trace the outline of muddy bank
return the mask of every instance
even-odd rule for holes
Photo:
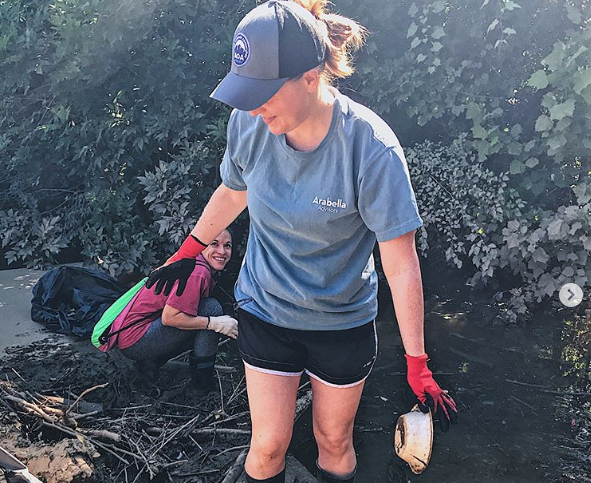
[[[573,363],[562,357],[566,347],[573,343],[581,346],[582,340],[572,336],[568,323],[577,313],[581,325],[591,331],[591,318],[585,317],[583,308],[574,311],[557,308],[536,315],[525,325],[505,325],[498,317],[501,309],[492,303],[492,294],[473,292],[462,284],[454,272],[447,272],[438,276],[432,271],[425,276],[426,312],[426,340],[431,359],[430,365],[442,387],[449,389],[460,408],[460,422],[447,433],[442,433],[437,426],[432,460],[426,472],[416,477],[395,455],[393,449],[393,428],[397,417],[413,405],[413,396],[405,381],[406,374],[400,339],[394,326],[392,304],[382,303],[378,326],[380,345],[378,362],[366,385],[355,427],[355,442],[359,460],[359,482],[366,482],[478,483],[591,482],[589,422],[589,394],[568,397],[568,393],[589,391],[571,372]],[[316,458],[309,418],[301,420],[291,450],[311,469]],[[589,376],[587,355],[587,381]]]
[[[86,341],[70,341],[58,336],[12,350],[0,363],[0,444],[30,465],[30,471],[48,483],[87,481],[100,482],[186,481],[207,483],[219,481],[248,443],[250,430],[243,377],[230,342],[222,345],[217,362],[219,369],[219,391],[199,397],[187,385],[189,378],[187,364],[181,360],[169,363],[157,374],[140,371],[117,353],[106,355],[99,352]],[[92,388],[75,408],[66,409],[86,391]],[[82,404],[90,405],[95,411],[83,411]]]
[[[433,271],[426,273],[426,336],[433,369],[441,385],[451,391],[460,407],[460,421],[448,434],[436,429],[434,453],[428,470],[417,477],[393,454],[393,427],[398,416],[411,408],[414,398],[405,381],[406,369],[390,303],[383,291],[379,321],[380,351],[378,361],[366,385],[355,427],[355,440],[359,458],[358,482],[487,483],[590,482],[589,351],[591,344],[591,314],[582,308],[572,312],[557,308],[536,315],[527,325],[507,326],[498,319],[500,309],[492,303],[492,294],[470,291],[452,271],[436,277]],[[201,399],[187,388],[188,370],[182,359],[166,365],[158,376],[139,371],[119,354],[102,355],[87,342],[60,337],[49,337],[26,346],[14,348],[0,362],[0,443],[30,464],[31,470],[48,483],[88,481],[99,482],[188,482],[219,483],[248,443],[250,427],[242,369],[233,340],[222,345],[217,362],[221,382],[219,391]],[[99,413],[87,415],[79,407],[70,412],[81,417],[74,422],[58,421],[78,437],[51,426],[37,414],[29,414],[7,394],[43,406],[48,396],[61,397],[71,403],[86,390],[103,384],[83,397],[82,402],[100,405]],[[308,409],[297,422],[291,451],[313,472],[316,456]],[[121,436],[119,441],[98,437],[102,430]]]

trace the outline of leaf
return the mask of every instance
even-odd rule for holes
[[[580,205],[584,205],[588,203],[591,199],[591,190],[587,191],[587,186],[584,184],[578,184],[572,188],[574,193],[577,198],[577,203]]]
[[[575,104],[575,99],[568,99],[568,100],[553,107],[549,111],[550,115],[550,119],[558,121],[565,117],[572,117],[574,112]]]
[[[567,267],[563,270],[562,275],[567,278],[568,278],[572,277],[575,273],[574,269],[571,267]]]
[[[525,165],[529,168],[533,168],[539,164],[539,162],[538,158],[534,157],[530,157],[525,163]]]
[[[516,234],[512,234],[506,241],[506,245],[508,249],[517,248],[519,245],[519,238]]]
[[[519,229],[520,225],[520,222],[516,220],[512,220],[508,222],[507,227],[510,232],[515,232]]]
[[[535,251],[532,254],[532,258],[535,262],[546,264],[549,259],[550,258],[543,248],[539,247],[537,247]]]
[[[478,104],[474,103],[475,102],[470,102],[467,107],[466,112],[466,118],[469,119],[474,120],[475,122],[479,122],[483,119],[482,111]]]
[[[514,159],[510,164],[510,173],[513,174],[520,174],[524,172],[524,168],[523,170],[524,165],[523,164],[520,160]]]
[[[518,138],[520,136],[523,131],[523,129],[521,125],[520,124],[516,124],[510,129],[511,134],[514,138]]]
[[[515,142],[511,142],[508,147],[508,153],[511,155],[515,156],[520,155],[523,149],[523,145],[521,143]]]
[[[560,238],[561,236],[561,228],[564,220],[558,219],[550,223],[547,229],[548,234],[550,240],[555,240]]]
[[[567,143],[567,141],[564,135],[560,135],[558,136],[554,136],[548,139],[547,144],[549,148],[547,152],[551,156],[558,154],[561,150]]]
[[[431,35],[433,39],[439,39],[445,36],[445,32],[443,28],[439,26],[435,28],[434,29]]]
[[[484,1],[480,8],[482,9],[483,8],[487,5],[489,4],[490,0],[484,0]]]
[[[474,138],[479,139],[486,139],[487,134],[488,134],[486,130],[478,123],[475,123],[471,129],[473,134]]]
[[[576,232],[583,227],[582,223],[578,222],[576,222],[572,224],[572,225],[569,232],[570,235],[575,235]]]
[[[527,82],[527,85],[537,90],[546,88],[549,84],[548,79],[546,72],[542,70],[538,70],[531,76]]]
[[[414,36],[418,29],[418,26],[413,22],[409,27],[407,33],[407,38]]]
[[[498,24],[499,26],[499,21],[498,19],[494,19],[488,27],[487,31],[487,35],[488,34],[493,30],[495,29]]]
[[[573,77],[575,82],[574,86],[574,90],[577,94],[581,95],[583,90],[585,90],[591,83],[591,68],[587,68],[583,70],[576,73]]]
[[[535,146],[536,145],[536,141],[534,140],[532,140],[527,143],[526,144],[524,148],[526,152],[530,152]]]
[[[565,44],[560,41],[555,43],[552,52],[546,57],[542,60],[542,64],[546,65],[551,71],[555,71],[559,69],[560,65],[563,63],[565,55]]]
[[[514,29],[510,28],[505,28],[504,30],[503,28],[503,33],[507,35],[515,35],[517,33]]]
[[[573,23],[578,25],[581,24],[582,18],[582,16],[580,10],[576,7],[570,4],[565,2],[567,11],[567,15],[568,17]]]
[[[434,42],[432,46],[431,50],[436,53],[437,52],[442,49],[443,45],[439,42]]]
[[[551,297],[556,291],[556,287],[555,282],[556,281],[552,280],[546,284],[544,289],[544,293],[548,296]]]
[[[416,37],[412,40],[410,48],[413,49],[417,47],[420,43],[420,39]]]
[[[511,11],[515,9],[518,9],[523,8],[520,5],[515,2],[511,0],[507,0],[503,8],[506,10]]]
[[[588,50],[588,48],[584,46],[580,46],[576,53],[571,56],[568,60],[565,67],[569,67],[571,63],[575,61],[578,57]]]
[[[549,117],[545,115],[542,115],[538,117],[538,118],[535,125],[535,129],[537,132],[541,132],[548,131],[552,129],[554,125],[552,121]]]
[[[408,12],[409,16],[414,17],[418,11],[418,8],[416,4],[414,2],[410,7]]]
[[[441,0],[437,0],[439,1],[435,1],[431,6],[432,9],[434,13],[438,13],[444,10],[445,6],[445,2]]]
[[[416,59],[417,63],[421,63],[422,62],[426,59],[426,55],[422,54],[417,55]]]

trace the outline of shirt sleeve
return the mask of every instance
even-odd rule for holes
[[[210,274],[203,271],[197,266],[196,270],[190,275],[185,289],[180,297],[175,294],[178,286],[178,280],[174,285],[166,301],[166,304],[179,311],[191,316],[198,316],[198,309],[201,298],[208,295],[205,291],[209,291],[210,281]]]
[[[237,128],[236,115],[236,111],[233,111],[228,122],[227,133],[227,143],[225,153],[220,168],[220,172],[222,181],[225,186],[233,190],[242,191],[248,189],[242,175],[243,169],[236,160],[235,152],[234,148],[238,140],[239,135],[239,131]]]
[[[382,242],[395,238],[418,228],[423,224],[419,214],[415,196],[411,183],[406,161],[401,149],[387,148],[378,158],[373,160],[360,177],[358,200],[358,209],[367,227],[376,234],[377,242]]]

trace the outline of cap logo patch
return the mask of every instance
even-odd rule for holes
[[[234,63],[238,66],[242,66],[248,61],[250,54],[250,48],[249,43],[245,35],[241,33],[236,35],[234,40],[233,53],[233,59]]]

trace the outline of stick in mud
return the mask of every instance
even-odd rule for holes
[[[245,448],[238,456],[235,461],[226,474],[224,478],[220,483],[235,483],[242,473],[245,460],[248,452],[248,448]]]

